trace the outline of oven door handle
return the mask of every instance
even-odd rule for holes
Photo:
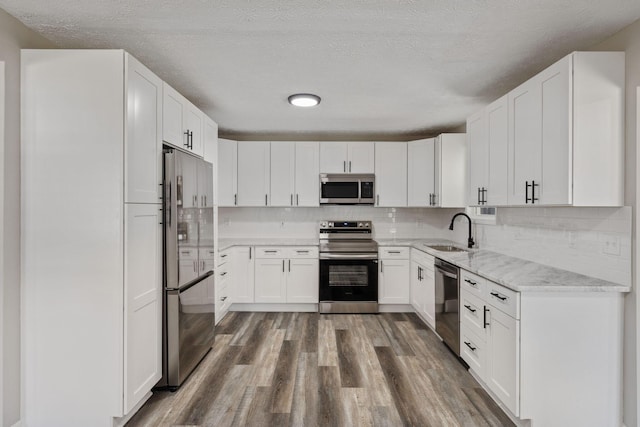
[[[368,254],[364,254],[342,253],[321,253],[319,257],[321,260],[334,259],[353,260],[351,259],[364,260],[376,260],[377,262],[378,257],[378,253]]]

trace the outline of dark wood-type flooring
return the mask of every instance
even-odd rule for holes
[[[436,336],[413,314],[399,313],[371,315],[322,315],[315,313],[254,313],[232,312],[216,327],[216,341],[212,350],[177,392],[157,391],[126,426],[432,426],[510,426],[514,425]]]

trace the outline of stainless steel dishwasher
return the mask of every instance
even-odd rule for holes
[[[436,319],[436,331],[440,336],[448,347],[458,356],[460,356],[459,307],[459,268],[452,264],[437,258],[434,263],[435,271],[435,297]]]

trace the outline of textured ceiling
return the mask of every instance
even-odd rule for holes
[[[311,137],[395,139],[429,135],[461,125],[467,116],[569,52],[590,47],[640,18],[640,0],[343,0],[58,0],[52,3],[40,0],[0,0],[0,7],[63,48],[123,48],[134,55],[213,118],[220,126],[221,134],[243,139],[271,135],[303,139]],[[296,92],[314,92],[323,98],[320,106],[310,109],[295,109],[286,103],[287,96]]]

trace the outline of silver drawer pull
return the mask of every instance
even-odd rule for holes
[[[222,258],[224,258],[228,256],[228,254],[225,254],[220,256]]]
[[[219,275],[224,276],[228,273],[227,272],[223,272]]]
[[[463,341],[465,342],[464,343],[471,351],[476,352],[474,351],[478,348],[477,347],[473,347],[470,342]]]
[[[228,297],[224,296],[226,297],[222,297],[221,300],[221,301],[225,301]]]
[[[390,254],[399,254],[402,252],[400,251],[386,251]]]
[[[279,251],[275,250],[266,250],[263,252],[268,253],[276,253]]]
[[[307,254],[310,252],[307,250],[297,250],[296,252],[300,254]]]
[[[499,299],[499,300],[503,302],[508,299],[506,296],[503,296],[498,293],[494,292],[491,292],[490,294],[495,297]]]
[[[475,287],[476,285],[477,287],[477,282],[473,281],[469,279],[465,279],[465,282],[469,283],[470,285]]]
[[[477,312],[476,311],[476,309],[473,309],[470,305],[466,305],[466,304],[463,306],[473,313]]]

